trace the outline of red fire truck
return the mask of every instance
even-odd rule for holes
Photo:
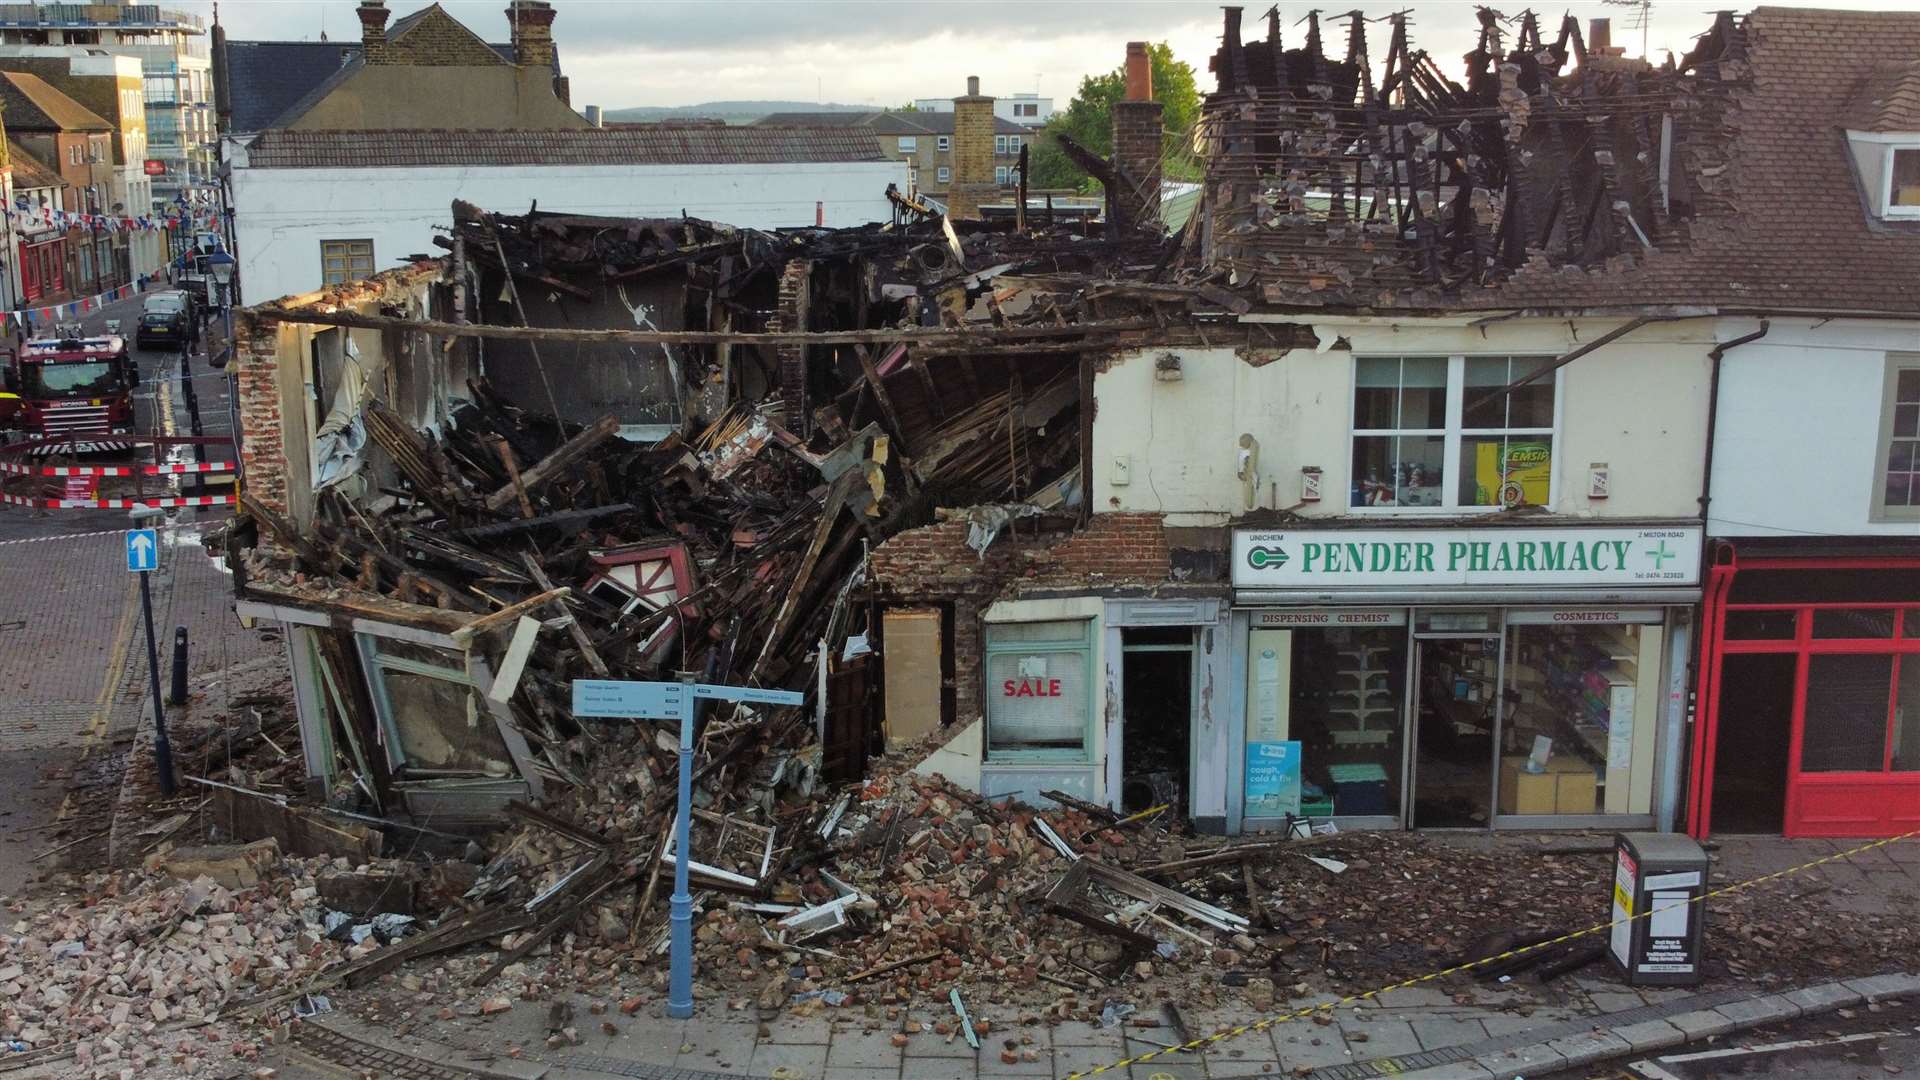
[[[129,438],[134,432],[133,391],[138,382],[138,369],[120,335],[81,336],[74,327],[73,332],[26,342],[8,359],[0,383],[0,428],[31,439],[65,437],[61,443],[46,447],[46,452],[81,453],[124,451],[132,448]]]

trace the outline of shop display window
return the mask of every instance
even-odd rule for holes
[[[1654,614],[1644,623],[1529,623],[1529,613],[1516,612],[1509,618],[1499,796],[1501,813],[1525,815],[1647,814],[1651,812],[1658,672],[1663,631]]]
[[[991,624],[986,627],[986,755],[988,760],[1085,761],[1089,756],[1091,657],[1089,620]]]
[[[1298,813],[1308,817],[1397,816],[1401,810],[1403,728],[1408,633],[1402,619],[1399,626],[1253,629],[1249,638],[1247,742],[1250,748],[1287,741],[1299,744]],[[1245,814],[1249,817],[1281,817],[1293,811],[1290,796],[1250,788]]]

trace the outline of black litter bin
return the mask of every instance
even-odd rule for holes
[[[1690,986],[1700,983],[1705,904],[1699,899],[1708,889],[1708,857],[1698,843],[1685,835],[1654,833],[1617,834],[1609,955],[1629,985]]]

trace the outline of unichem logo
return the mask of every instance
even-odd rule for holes
[[[1253,569],[1263,569],[1269,567],[1283,567],[1289,560],[1288,554],[1282,549],[1278,547],[1254,546],[1248,551],[1247,562]]]

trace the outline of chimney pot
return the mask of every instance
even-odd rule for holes
[[[1610,18],[1592,18],[1590,22],[1587,44],[1588,52],[1595,54],[1605,54],[1611,49],[1610,32]]]
[[[967,79],[967,96],[979,96],[980,92],[980,81],[978,76],[969,76]]]
[[[1152,80],[1151,60],[1148,42],[1128,42],[1125,69],[1125,100],[1136,101],[1150,101],[1154,99]]]

